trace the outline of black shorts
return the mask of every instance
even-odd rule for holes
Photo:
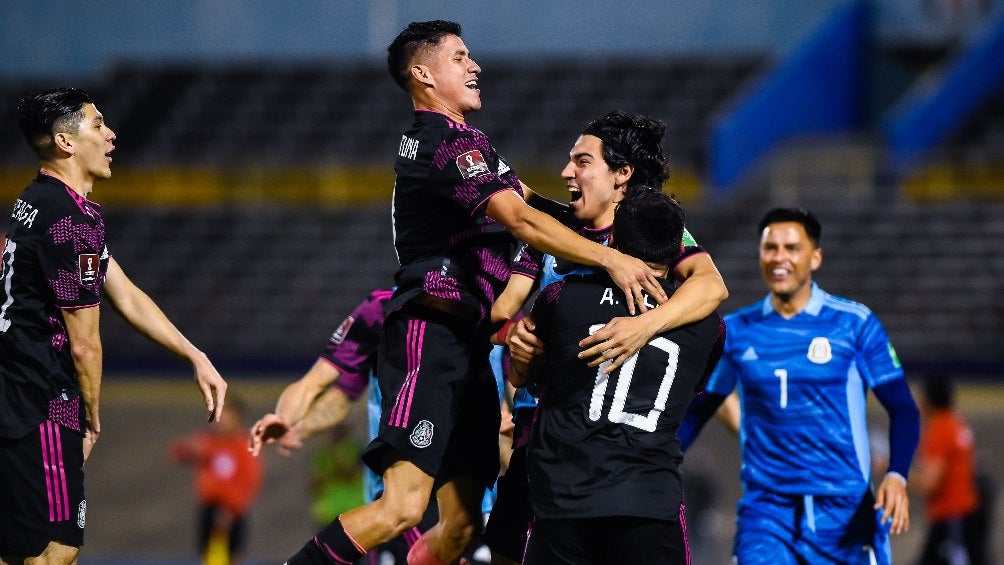
[[[689,550],[687,546],[685,533],[679,521],[626,516],[545,520],[534,519],[523,564],[532,565],[616,565],[624,563],[644,563],[648,565],[689,565]]]
[[[440,311],[407,306],[402,310],[390,314],[384,324],[378,351],[379,364],[377,377],[382,397],[382,411],[379,433],[363,453],[363,460],[376,474],[382,474],[395,455],[414,464],[441,484],[457,477],[467,477],[488,488],[495,480],[499,469],[498,433],[500,422],[500,404],[497,386],[488,359],[491,344],[475,336],[471,325]]]
[[[15,557],[38,556],[52,540],[74,547],[82,547],[86,508],[83,462],[83,435],[79,432],[47,420],[24,437],[16,440],[0,439],[0,555]]]
[[[526,548],[528,531],[532,516],[526,465],[526,454],[527,448],[525,444],[513,449],[508,470],[505,475],[499,477],[497,485],[497,498],[489,516],[482,539],[491,550],[513,561],[521,562]]]

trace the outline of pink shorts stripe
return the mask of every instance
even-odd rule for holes
[[[407,427],[421,363],[421,356],[426,322],[419,320],[409,320],[406,335],[406,353],[407,373],[395,399],[395,403],[388,419],[388,425],[396,427]]]
[[[686,561],[685,560],[686,565],[691,565],[691,551],[690,551],[688,534],[686,520],[686,505],[681,502],[679,510],[679,520],[681,529]]]
[[[39,427],[42,460],[49,510],[49,522],[69,520],[70,516],[69,501],[59,426],[51,421],[45,421]]]
[[[64,461],[62,450],[61,432],[59,424],[51,423],[51,426],[55,433],[55,444],[57,451],[58,470],[59,478],[59,484],[62,491],[56,494],[62,498],[64,512],[62,520],[70,520],[70,510],[68,489]]]

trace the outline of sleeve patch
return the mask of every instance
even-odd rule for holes
[[[78,265],[79,277],[81,285],[93,285],[97,283],[99,279],[100,256],[97,254],[80,254],[78,257]]]
[[[348,316],[333,333],[329,340],[332,345],[340,345],[344,340],[348,332],[355,320],[353,316]]]
[[[459,155],[456,159],[456,163],[460,173],[465,180],[484,174],[489,173],[489,168],[480,150],[475,149]]]

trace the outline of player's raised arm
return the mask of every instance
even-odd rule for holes
[[[529,206],[513,191],[500,191],[491,197],[487,205],[487,214],[507,227],[519,239],[543,252],[584,265],[604,268],[610,274],[614,281],[623,291],[628,302],[628,309],[633,314],[636,310],[647,311],[642,292],[647,292],[659,302],[666,300],[666,293],[658,283],[656,273],[642,261],[583,238],[550,216]]]
[[[249,451],[257,457],[260,453],[263,445],[278,442],[282,454],[288,454],[289,450],[299,448],[303,440],[320,430],[332,427],[344,419],[348,412],[348,399],[342,391],[328,388],[341,374],[338,368],[323,358],[319,358],[303,377],[287,386],[281,394],[274,412],[265,415],[251,426]],[[321,401],[329,393],[334,396]]]
[[[721,275],[708,254],[702,252],[688,257],[678,264],[675,270],[676,275],[684,281],[670,299],[660,304],[654,309],[635,317],[620,317],[612,320],[602,328],[582,341],[579,346],[585,348],[579,356],[583,359],[592,359],[588,366],[597,366],[606,361],[611,361],[606,372],[611,372],[620,366],[656,334],[697,321],[711,314],[728,296],[728,290]]]

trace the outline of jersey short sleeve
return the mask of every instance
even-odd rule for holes
[[[84,224],[74,226],[68,221],[55,224],[50,229],[47,236],[40,243],[39,265],[52,291],[56,306],[65,309],[72,309],[95,306],[100,303],[101,285],[103,278],[102,262],[108,263],[109,254],[104,247],[95,245],[93,240],[89,241],[89,227]],[[74,241],[81,233],[86,235]]]
[[[877,317],[869,311],[861,326],[858,338],[858,348],[860,352],[860,366],[863,378],[872,389],[882,384],[904,376],[901,364],[885,329]]]
[[[480,130],[452,123],[450,134],[440,143],[433,156],[433,174],[440,177],[435,185],[452,192],[448,196],[467,211],[472,216],[483,206],[492,195],[502,190],[513,189],[522,192],[517,180],[514,184],[515,175],[506,175],[511,170],[500,158],[486,136]]]
[[[512,263],[512,274],[518,274],[532,279],[537,280],[541,272],[544,254],[522,242],[518,248],[517,252]]]
[[[374,291],[346,317],[330,337],[321,357],[339,369],[340,375],[333,385],[341,390],[351,399],[356,399],[365,391],[369,376],[376,363],[376,353],[384,317],[384,305],[391,297],[393,291],[380,289]]]

